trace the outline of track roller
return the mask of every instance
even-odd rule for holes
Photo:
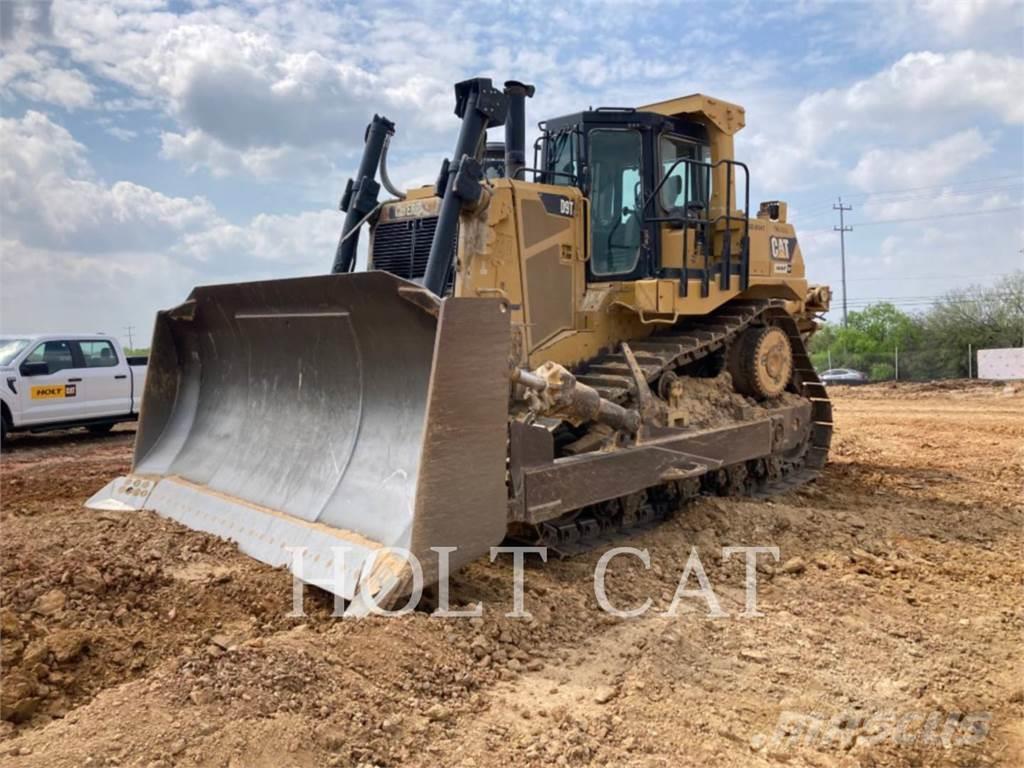
[[[777,396],[783,392],[789,384],[793,371],[793,351],[787,334],[780,328],[773,326],[755,326],[745,329],[730,346],[727,358],[727,366],[737,392],[759,400]]]

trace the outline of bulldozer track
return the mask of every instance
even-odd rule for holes
[[[667,518],[688,501],[700,495],[744,495],[761,499],[788,492],[816,478],[827,461],[833,426],[831,401],[811,362],[797,324],[778,300],[742,300],[729,302],[714,313],[641,339],[627,342],[649,385],[655,383],[661,375],[705,358],[729,345],[743,330],[756,323],[770,323],[782,329],[789,338],[793,353],[793,374],[790,389],[811,403],[811,423],[807,439],[799,448],[784,455],[770,455],[740,464],[711,470],[699,477],[665,484],[569,513],[538,526],[538,540],[561,557],[575,554],[634,531],[648,528]],[[576,380],[595,388],[603,398],[626,406],[636,397],[636,383],[621,346],[580,366]]]

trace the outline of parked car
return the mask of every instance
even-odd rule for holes
[[[28,431],[34,432],[83,426],[96,434],[107,432],[117,423],[137,420],[147,366],[146,357],[127,357],[119,342],[113,337],[100,334],[27,334],[14,336],[0,336],[0,415],[3,421],[0,436],[5,440],[9,432]]]
[[[837,368],[824,371],[820,376],[821,381],[826,384],[837,384],[856,385],[868,383],[869,379],[868,375],[860,371],[854,369],[844,368]]]

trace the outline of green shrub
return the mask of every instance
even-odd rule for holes
[[[890,380],[895,378],[895,370],[893,365],[889,363],[877,363],[870,366],[869,376],[872,381],[883,381]]]

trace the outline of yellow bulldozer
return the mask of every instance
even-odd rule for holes
[[[418,560],[428,584],[435,579],[440,550],[455,569],[509,538],[565,554],[660,520],[696,494],[772,494],[812,479],[826,462],[832,428],[830,403],[809,359],[805,343],[830,301],[829,288],[807,284],[803,257],[784,202],[763,202],[751,217],[748,168],[733,156],[733,136],[745,125],[743,107],[698,94],[639,107],[591,109],[539,123],[531,168],[526,165],[525,105],[534,88],[512,80],[501,89],[478,77],[455,85],[459,138],[435,185],[402,192],[388,178],[385,155],[396,126],[377,115],[367,129],[361,166],[341,199],[346,215],[331,275],[197,287],[182,305],[158,313],[131,475],[112,481],[86,503],[92,508],[147,509],[238,543],[241,550],[271,565],[286,565],[345,599],[410,588],[409,552]],[[355,272],[359,231],[369,227],[367,270]],[[487,129],[505,125],[504,157],[485,142]],[[380,203],[379,175],[392,197]]]

